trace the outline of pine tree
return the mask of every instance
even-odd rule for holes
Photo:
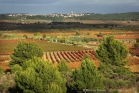
[[[38,57],[42,57],[43,56],[43,52],[41,48],[34,42],[28,42],[22,41],[24,42],[19,42],[15,49],[14,48],[14,52],[11,56],[11,60],[12,59],[10,63],[10,65],[14,65],[17,64],[22,65],[23,61],[24,63],[25,61],[30,59],[34,57],[34,56]]]
[[[121,62],[127,57],[128,53],[128,50],[126,46],[119,41],[114,39],[114,38],[113,36],[109,36],[109,37],[104,38],[103,43],[98,46],[100,47],[96,50],[95,54],[96,56],[100,61],[106,63],[104,64],[118,65],[116,66],[123,65],[124,65],[124,62]]]
[[[99,74],[97,69],[93,63],[90,58],[87,57],[82,61],[81,66],[79,69],[75,69],[75,71],[73,71],[73,82],[69,85],[71,85],[70,87],[72,91],[74,91],[79,92],[84,90],[82,89],[87,89],[93,92],[94,91],[98,91],[96,90],[101,89],[101,91],[104,87],[103,82],[103,76],[102,76]]]

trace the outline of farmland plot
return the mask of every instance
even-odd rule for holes
[[[54,63],[58,63],[62,60],[65,60],[67,62],[77,62],[81,61],[84,57],[85,55],[89,55],[91,59],[96,60],[96,58],[94,54],[94,51],[92,50],[81,50],[77,51],[66,51],[52,52],[48,52],[44,53],[46,54],[46,59],[51,62]]]

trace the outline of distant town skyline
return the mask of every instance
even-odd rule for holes
[[[0,14],[5,13],[22,13],[39,14],[44,14],[61,13],[72,13],[70,12],[79,13],[99,13],[103,14],[110,13],[117,13],[134,12],[139,12],[139,0],[0,0]]]

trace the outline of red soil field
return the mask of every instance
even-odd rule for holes
[[[7,71],[10,70],[9,63],[10,62],[0,62],[0,66],[5,70],[3,71]]]
[[[130,56],[127,58],[129,61],[126,66],[129,68],[131,68],[129,69],[133,72],[139,72],[139,57],[134,57]]]
[[[134,55],[139,56],[139,48],[130,48],[129,50],[132,55]]]
[[[8,56],[0,56],[0,62],[7,61],[5,60],[10,60],[10,57]]]
[[[139,65],[139,58],[130,56],[127,58],[129,61],[127,64],[127,66],[134,65]]]

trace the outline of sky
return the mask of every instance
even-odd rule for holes
[[[139,0],[0,0],[0,13],[22,13],[39,14],[43,14],[60,13],[72,13],[70,12],[79,13],[99,13],[103,14],[110,13],[117,13],[134,12],[139,12]]]

